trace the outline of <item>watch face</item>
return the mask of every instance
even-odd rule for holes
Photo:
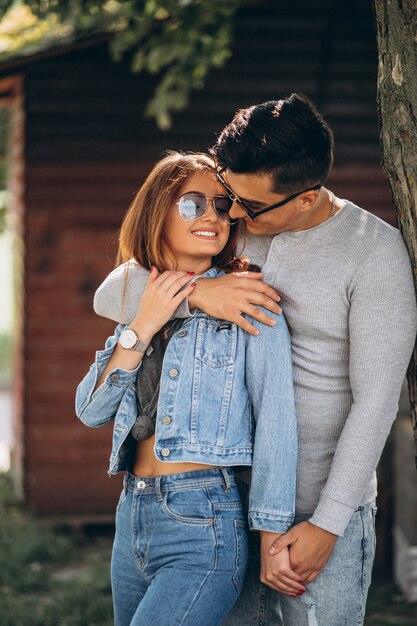
[[[126,329],[121,333],[120,337],[119,342],[123,349],[132,349],[136,344],[138,340],[136,333],[131,329]]]

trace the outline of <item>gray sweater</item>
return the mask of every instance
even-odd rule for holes
[[[281,293],[283,311],[291,331],[299,443],[296,512],[310,514],[312,523],[341,536],[357,507],[374,499],[376,495],[375,469],[397,411],[400,391],[413,348],[416,331],[416,301],[409,258],[400,232],[349,201],[334,217],[311,229],[272,236],[250,236],[245,252],[253,263],[262,266],[266,281]],[[135,316],[147,279],[147,272],[133,263],[130,267],[122,313],[121,298],[126,267],[121,266],[109,275],[95,294],[94,309],[100,315],[128,324]]]

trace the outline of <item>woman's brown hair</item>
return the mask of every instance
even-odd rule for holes
[[[137,193],[125,216],[121,227],[119,239],[119,249],[116,264],[119,265],[133,258],[144,268],[149,269],[154,265],[161,272],[167,269],[162,247],[164,223],[168,214],[177,198],[181,188],[186,179],[195,172],[206,172],[214,176],[215,170],[215,163],[208,155],[200,153],[190,153],[170,152],[156,164]],[[238,233],[238,224],[233,224],[230,228],[230,234],[225,247],[217,256],[213,257],[213,266],[225,269],[230,269],[230,264],[235,258]]]

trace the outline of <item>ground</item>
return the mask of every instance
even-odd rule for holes
[[[62,524],[52,529],[15,501],[7,474],[0,474],[0,601],[2,626],[113,626],[109,569],[113,527],[86,527],[76,531]],[[415,626],[417,622],[417,604],[406,603],[393,584],[388,572],[375,573],[368,604],[365,626]]]

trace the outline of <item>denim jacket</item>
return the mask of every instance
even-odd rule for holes
[[[261,333],[257,336],[250,335],[234,324],[213,318],[197,310],[170,339],[164,356],[155,431],[155,455],[161,462],[188,462],[223,466],[252,465],[252,477],[249,501],[249,524],[252,529],[285,532],[293,522],[295,501],[297,442],[290,339],[284,316],[267,313],[276,320],[276,326],[270,327],[251,320]],[[113,441],[109,467],[109,475],[126,470],[127,436],[137,416],[136,377],[140,385],[141,367],[129,371],[118,368],[109,372],[103,384],[93,393],[97,381],[108,363],[120,335],[126,326],[120,324],[106,342],[104,350],[97,351],[95,361],[78,387],[76,397],[76,413],[83,423],[91,427],[100,427],[114,419]],[[218,271],[211,269],[204,276],[216,276]]]

